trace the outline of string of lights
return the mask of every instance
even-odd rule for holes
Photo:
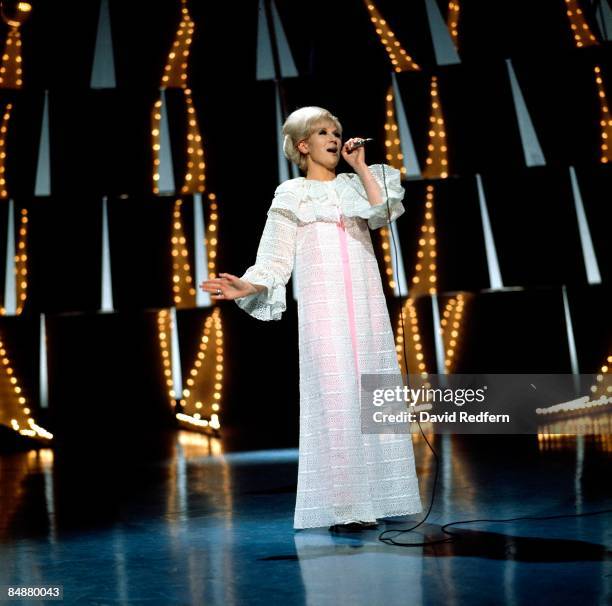
[[[162,368],[168,390],[169,401],[172,407],[176,407],[176,393],[174,388],[174,384],[172,370],[172,361],[170,351],[170,338],[171,332],[174,328],[169,310],[165,309],[159,311],[157,316],[158,332],[158,337],[162,362]]]
[[[584,437],[597,448],[604,452],[612,452],[612,429],[610,417],[601,416],[601,418],[585,417],[574,420],[544,425],[537,435],[539,451],[553,451],[564,450],[569,447],[574,448],[580,435],[577,430],[580,423],[580,431],[584,431]]]
[[[164,68],[160,86],[161,90],[173,87],[182,89],[185,103],[187,124],[186,133],[186,163],[181,193],[199,193],[205,191],[205,166],[203,144],[192,96],[192,92],[188,85],[188,59],[195,29],[195,24],[190,15],[186,0],[181,0],[181,17],[175,37]],[[151,126],[153,165],[153,193],[159,194],[158,182],[159,178],[161,140],[160,142],[162,99],[161,94],[152,107]]]
[[[424,213],[424,219],[420,228],[421,233],[418,241],[417,258],[414,268],[414,273],[411,279],[411,292],[413,297],[417,297],[423,294],[435,294],[437,291],[436,285],[437,281],[437,266],[436,233],[434,217],[434,187],[431,183],[426,186],[426,199]]]
[[[53,438],[52,434],[37,424],[31,415],[31,410],[16,374],[14,366],[11,362],[4,340],[0,335],[0,386],[3,404],[0,408],[0,424],[8,426],[21,435],[49,440]]]
[[[221,427],[219,417],[221,407],[224,365],[223,344],[223,330],[219,307],[215,307],[205,321],[198,351],[190,369],[179,402],[181,410],[175,412],[175,417],[189,428],[208,428],[216,430]],[[173,380],[170,336],[175,327],[169,310],[160,310],[157,317],[158,329],[158,337],[164,377],[171,406],[176,407],[177,395]],[[203,415],[203,411],[208,411],[208,416]],[[210,363],[205,369],[205,362]],[[210,335],[214,332],[214,338]]]
[[[6,179],[6,160],[7,156],[6,139],[13,105],[8,102],[2,116],[2,120],[0,124],[0,198],[5,199],[9,197]]]
[[[395,72],[400,73],[406,71],[418,71],[422,69],[412,58],[401,45],[395,34],[381,14],[378,8],[369,0],[363,0],[369,13],[371,22],[373,23],[377,35],[387,54]]]
[[[173,226],[171,238],[172,274],[172,278],[173,300],[176,307],[193,307],[195,304],[195,298],[196,292],[193,284],[193,280],[188,256],[189,252],[186,245],[186,240],[183,229],[182,210],[182,199],[177,199],[174,204],[173,217]]]
[[[426,381],[428,376],[424,353],[422,340],[419,328],[419,322],[414,297],[408,297],[403,304],[402,312],[398,314],[396,336],[396,351],[400,367],[403,373],[410,374],[417,374]],[[407,318],[410,325],[408,338],[412,340],[412,345],[406,350],[407,362],[404,358],[404,336],[407,328],[402,329],[402,317]]]
[[[454,44],[457,51],[459,51],[459,32],[458,30],[459,26],[460,12],[461,8],[459,0],[450,0],[448,4],[447,19],[447,26]]]
[[[456,359],[455,355],[458,349],[458,345],[465,303],[464,295],[460,293],[455,297],[453,297],[447,302],[440,321],[440,331],[443,338],[445,354],[445,365],[447,373],[451,373]]]
[[[151,126],[152,148],[153,162],[152,187],[154,195],[160,193],[159,185],[161,158],[160,159],[161,143],[161,138],[162,100],[161,97],[155,101],[151,113]]]
[[[7,15],[2,7],[0,11],[3,20],[10,28],[6,39],[1,61],[0,66],[0,88],[19,89],[23,87],[23,75],[21,50],[22,44],[20,28],[31,14],[32,6],[29,2],[18,2],[11,16]]]
[[[566,14],[568,18],[572,32],[574,41],[576,47],[579,48],[600,44],[592,32],[581,8],[578,0],[565,0],[566,8]]]
[[[389,164],[401,172],[402,177],[406,177],[406,169],[403,162],[404,157],[402,152],[398,126],[396,118],[394,89],[390,84],[385,99],[385,126],[385,149],[386,159]]]
[[[198,352],[190,370],[186,382],[187,386],[183,391],[183,412],[176,415],[178,419],[192,425],[220,429],[219,414],[221,406],[223,379],[223,332],[220,311],[217,306],[210,316],[206,318]],[[213,380],[209,381],[200,377],[208,358],[215,368],[209,368],[206,377],[212,376]],[[206,408],[210,411],[207,418],[203,418],[203,412]],[[210,335],[214,331],[214,338]]]
[[[205,169],[204,152],[202,144],[202,139],[193,102],[191,89],[185,87],[184,92],[184,97],[187,109],[187,154],[186,171],[184,177],[184,181],[181,190],[182,193],[196,193],[205,191]]]
[[[602,78],[600,66],[594,66],[595,81],[597,89],[598,97],[600,104],[600,119],[601,153],[600,162],[606,164],[612,160],[612,151],[609,144],[612,137],[612,118],[610,114],[609,104],[607,98],[606,92]]]
[[[22,208],[20,212],[20,226],[18,232],[17,251],[15,257],[15,273],[17,300],[16,315],[20,315],[23,311],[27,297],[28,277],[27,259],[28,261],[27,248],[28,224],[28,212],[26,208]]]
[[[429,142],[427,147],[428,153],[426,160],[426,167],[422,174],[426,178],[448,178],[448,150],[446,138],[445,124],[441,104],[438,88],[437,76],[433,75],[431,81],[430,91],[431,103],[431,113],[429,118],[430,126],[428,133],[429,138]]]
[[[602,364],[596,376],[597,384],[592,385],[590,389],[594,397],[600,398],[605,395],[609,397],[612,396],[612,386],[609,381],[610,375],[610,366],[612,363],[612,356],[608,355],[606,361],[606,363]]]
[[[207,252],[208,262],[208,277],[211,279],[216,277],[217,268],[216,263],[218,240],[218,207],[215,193],[209,193],[208,198],[209,202],[208,207],[209,212],[206,224],[206,229],[205,244]]]

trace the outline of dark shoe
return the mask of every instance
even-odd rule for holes
[[[378,524],[375,522],[367,522],[359,521],[357,522],[352,522],[341,524],[336,524],[329,527],[329,530],[333,532],[358,532],[369,529],[378,528]]]
[[[359,532],[364,529],[360,522],[348,522],[350,523],[339,524],[335,524],[329,527],[330,532]]]

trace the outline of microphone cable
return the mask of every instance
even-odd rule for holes
[[[423,437],[433,455],[435,462],[435,473],[429,506],[423,519],[409,528],[388,529],[379,533],[378,540],[386,544],[405,547],[428,546],[443,543],[451,543],[458,539],[458,535],[447,531],[448,527],[460,524],[481,522],[498,523],[526,520],[551,520],[571,517],[575,518],[612,513],[612,509],[607,509],[577,514],[563,514],[547,516],[525,516],[503,519],[472,519],[449,522],[441,526],[440,530],[450,537],[436,540],[420,542],[400,542],[395,540],[399,535],[413,531],[424,523],[430,515],[434,505],[439,473],[439,457],[426,435],[417,416],[416,421]],[[393,244],[394,259],[398,258],[397,246],[391,225],[391,216],[388,191],[385,172],[385,164],[381,163],[388,222],[388,228]],[[407,378],[409,374],[406,352],[406,340],[404,336],[404,322],[403,305],[401,301],[402,295],[398,276],[395,275],[400,304],[401,327],[403,343],[403,354]],[[392,538],[382,537],[391,532],[399,533]],[[397,272],[396,263],[393,263],[395,272]]]
[[[429,506],[423,519],[413,526],[405,529],[389,529],[379,533],[378,540],[384,543],[394,545],[407,545],[405,544],[396,542],[393,538],[382,538],[386,533],[395,532],[400,534],[411,532],[420,526],[427,520],[431,513],[435,499],[435,495],[438,481],[439,471],[439,458],[435,450],[425,434],[417,415],[416,420],[423,438],[431,451],[435,461],[435,472],[433,486]],[[388,222],[387,224],[389,233],[393,243],[393,251],[392,264],[394,265],[394,271],[397,272],[397,263],[393,261],[398,259],[398,255],[396,243],[391,224],[391,215],[384,163],[381,163]],[[404,322],[403,305],[401,301],[402,296],[400,285],[399,276],[395,275],[399,299],[400,297],[400,309],[402,342],[402,346],[405,368],[407,377],[409,373],[406,352],[406,341],[404,333]],[[424,546],[448,541],[448,539],[423,543],[409,543],[408,545],[415,546],[419,545]]]

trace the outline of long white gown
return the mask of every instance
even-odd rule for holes
[[[266,287],[265,291],[234,300],[239,307],[260,321],[279,320],[286,309],[286,285],[293,271],[297,289],[298,309],[300,393],[299,462],[294,529],[313,528],[357,520],[374,521],[378,518],[419,513],[422,509],[410,434],[366,434],[361,431],[360,402],[360,373],[400,374],[393,333],[369,231],[389,223],[381,165],[371,165],[370,170],[381,188],[383,203],[371,206],[359,175],[343,173],[331,181],[312,180],[301,177],[288,180],[278,186],[267,215],[255,262],[240,278]],[[398,169],[384,165],[391,221],[397,219],[405,210],[402,204],[404,194]]]

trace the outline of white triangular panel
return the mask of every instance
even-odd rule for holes
[[[175,393],[175,399],[180,400],[183,396],[182,371],[181,365],[177,318],[176,307],[172,306],[170,315],[171,327],[171,356],[172,372],[173,386]]]
[[[172,156],[171,142],[166,97],[166,93],[164,89],[161,90],[161,100],[162,102],[160,110],[161,117],[160,124],[160,143],[159,157],[160,161],[159,170],[159,181],[158,186],[160,194],[171,194],[175,192],[175,186]]]
[[[264,0],[259,0],[258,17],[257,44],[256,67],[256,80],[272,80],[275,78],[273,56],[266,14],[265,4]]]
[[[108,0],[101,0],[95,48],[90,87],[94,89],[107,88],[115,88],[116,86],[114,59],[110,17]]]
[[[602,38],[609,41],[612,40],[612,8],[611,8],[608,0],[601,0],[598,4],[596,11],[596,18],[598,23]]]
[[[396,74],[392,74],[392,83],[394,99],[396,119],[400,137],[400,145],[403,157],[403,165],[406,170],[406,178],[421,178],[421,171],[419,166],[414,144],[407,120],[400,92],[395,75]]]
[[[490,285],[490,289],[499,289],[503,288],[503,284],[492,230],[481,176],[480,174],[476,174],[477,187],[482,226]]]
[[[271,0],[270,4],[272,8],[273,20],[278,50],[282,78],[296,77],[299,75],[297,71],[284,29],[277,10],[274,0]]]
[[[432,40],[437,65],[448,65],[462,63],[459,56],[446,23],[443,18],[436,0],[426,0],[426,9]]]
[[[576,376],[579,372],[579,366],[575,342],[573,326],[566,285],[562,286],[563,303],[567,337],[568,343],[568,348],[572,373]]]
[[[108,198],[104,196],[102,202],[102,246],[101,291],[102,295],[101,310],[105,312],[114,312],[111,269],[110,248],[109,228],[108,213]]]
[[[37,166],[35,182],[35,196],[49,196],[51,192],[50,163],[49,119],[49,111],[48,90],[45,90],[42,125],[39,145]]]
[[[405,271],[403,261],[403,257],[401,248],[401,244],[395,220],[390,223],[390,235],[389,240],[391,261],[394,280],[395,284],[394,289],[394,295],[397,297],[403,297],[407,295],[408,289]]]
[[[576,211],[579,234],[587,278],[588,284],[600,284],[602,281],[598,263],[588,223],[580,190],[574,166],[569,167],[575,209]]]
[[[208,264],[207,266],[208,253],[205,241],[206,228],[202,196],[199,192],[193,195],[194,236],[195,284],[196,282],[196,306],[201,307],[211,307],[211,302],[210,293],[201,289],[200,284],[208,279]]]
[[[17,300],[15,271],[16,267],[15,262],[15,240],[14,217],[14,203],[12,199],[9,198],[8,211],[6,249],[4,298],[5,313],[8,315],[16,315]]]
[[[506,63],[508,71],[521,141],[522,143],[525,162],[528,167],[537,166],[544,166],[546,163],[543,152],[523,95],[520,86],[510,59],[506,59]]]
[[[440,330],[441,325],[440,320],[438,297],[436,293],[431,294],[432,315],[434,344],[435,355],[437,368],[437,374],[442,375],[447,374],[447,369],[445,363],[446,358],[443,337]],[[443,385],[443,381],[441,380],[441,385]]]
[[[268,22],[264,0],[260,0],[258,11],[257,47],[256,64],[256,77],[257,81],[266,80],[272,80],[276,79],[274,67],[273,47],[268,26]],[[273,0],[269,3],[272,8],[272,19],[280,69],[280,78],[297,77],[298,73],[295,64],[280,17]]]

